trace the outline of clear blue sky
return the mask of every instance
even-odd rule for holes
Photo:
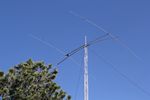
[[[65,52],[67,52],[81,45],[84,41],[84,36],[87,35],[89,41],[105,33],[99,31],[99,30],[76,17],[69,14],[70,10],[74,11],[94,21],[110,32],[116,35],[126,43],[141,59],[140,61],[134,56],[125,48],[121,46],[117,42],[113,41],[106,41],[90,47],[93,50],[115,65],[118,70],[123,73],[147,91],[150,92],[150,71],[150,52],[150,38],[150,5],[150,0],[1,0],[0,3],[0,70],[5,71],[5,72],[12,66],[25,61],[30,58],[37,61],[42,60],[48,63],[56,63],[63,55],[58,52],[54,49],[30,37],[29,35],[33,34],[50,43],[57,47]],[[89,78],[90,100],[150,100],[150,96],[142,92],[137,88],[131,84],[117,73],[111,69],[110,65],[97,58],[92,52],[93,51],[89,50]],[[71,95],[72,95],[73,100],[83,100],[83,77],[81,76],[83,72],[83,66],[78,66],[71,60],[69,59],[61,65],[59,69],[59,74],[56,81],[57,81],[59,85]],[[83,51],[82,51],[72,57],[81,65],[83,65]]]

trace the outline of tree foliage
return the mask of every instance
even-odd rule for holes
[[[67,93],[63,91],[60,86],[57,85],[54,81],[58,72],[56,69],[52,69],[52,65],[45,65],[44,62],[33,62],[30,58],[27,62],[19,64],[15,66],[11,69],[9,69],[9,71],[6,75],[4,72],[0,72],[0,95],[3,99],[4,100],[71,100],[71,97],[66,94]]]

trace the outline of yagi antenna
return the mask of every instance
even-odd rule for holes
[[[119,38],[115,36],[104,29],[100,26],[96,24],[92,21],[86,18],[79,15],[80,14],[75,13],[72,11],[70,11],[70,15],[71,14],[77,17],[78,17],[84,21],[92,25],[105,33],[105,34],[93,40],[88,42],[85,36],[85,43],[77,48],[73,50],[66,54],[59,49],[52,45],[44,41],[37,37],[36,38],[33,34],[31,37],[45,44],[46,45],[55,49],[59,52],[64,55],[64,58],[56,64],[59,65],[61,64],[70,57],[78,52],[83,49],[84,49],[85,53],[84,54],[84,100],[88,100],[89,96],[88,98],[88,47],[97,43],[110,39],[116,40],[116,41],[120,42],[121,45],[127,49],[128,49],[129,52],[134,56],[139,59],[139,57],[125,44],[120,40],[116,38]],[[114,71],[118,72],[121,76],[128,80],[131,84],[135,86],[144,93],[148,93],[147,94],[149,93],[147,92],[141,87],[133,81],[130,79],[125,75],[120,72],[114,67],[112,66],[114,65],[111,65],[114,70]]]

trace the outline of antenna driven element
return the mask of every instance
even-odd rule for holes
[[[86,47],[88,47],[97,43],[110,39],[112,39],[109,34],[104,34],[106,35],[103,35],[89,42],[88,41],[86,45],[84,44],[77,48],[66,54],[63,59],[59,62],[56,64],[59,65],[62,63],[71,56],[78,52]]]

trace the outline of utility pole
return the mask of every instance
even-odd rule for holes
[[[85,35],[85,39],[84,52],[84,100],[89,100],[89,96],[88,85],[88,47],[87,38]]]

